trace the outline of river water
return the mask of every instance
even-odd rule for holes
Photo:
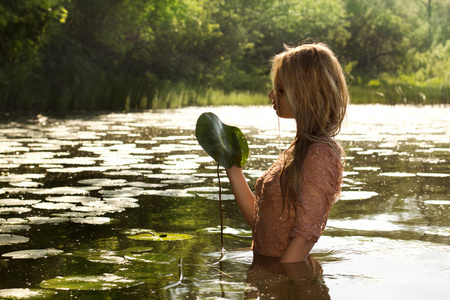
[[[294,278],[269,262],[254,261],[251,250],[251,233],[234,202],[224,171],[220,169],[224,216],[225,250],[222,255],[220,243],[217,170],[215,164],[198,145],[193,134],[198,115],[211,110],[227,124],[240,127],[250,144],[250,157],[243,171],[251,187],[295,136],[295,126],[291,120],[278,120],[270,107],[195,107],[124,114],[117,113],[57,119],[40,116],[33,119],[0,124],[0,298],[27,299],[370,299],[449,299],[450,263],[450,106],[412,106],[350,105],[348,118],[338,139],[346,151],[343,197],[333,206],[327,229],[313,250],[308,263],[297,265]]]

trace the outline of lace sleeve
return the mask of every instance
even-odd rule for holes
[[[303,166],[303,178],[301,190],[301,204],[297,209],[295,223],[290,233],[290,237],[302,236],[308,240],[312,240],[317,241],[323,232],[325,228],[332,205],[336,202],[340,195],[340,191],[342,182],[342,166],[339,155],[334,152],[327,144],[319,143],[311,146],[305,159]]]

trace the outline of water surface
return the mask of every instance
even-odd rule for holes
[[[250,249],[251,233],[235,204],[223,170],[221,174],[225,221],[225,257],[220,250],[218,199],[218,184],[215,164],[199,147],[193,134],[196,120],[202,112],[213,111],[227,124],[241,127],[250,144],[250,157],[244,171],[251,187],[295,136],[295,126],[291,120],[281,120],[279,131],[278,120],[270,107],[245,107],[188,108],[125,114],[109,114],[58,119],[41,116],[26,121],[0,124],[0,298],[39,299],[43,298],[118,299],[214,299],[277,298],[338,299],[449,299],[447,286],[450,279],[450,119],[450,106],[430,107],[366,105],[349,107],[348,120],[338,138],[347,152],[342,199],[333,207],[326,231],[313,250],[310,261],[298,271],[298,278],[293,279],[276,271],[270,263],[254,262]]]

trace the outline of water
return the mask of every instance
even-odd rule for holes
[[[235,205],[222,169],[221,173],[225,221],[225,255],[221,258],[216,166],[199,147],[193,134],[196,120],[203,111],[214,111],[225,123],[241,127],[249,142],[251,154],[244,172],[251,186],[295,135],[292,120],[281,120],[279,139],[278,121],[270,107],[247,107],[190,108],[127,114],[110,114],[59,119],[40,117],[22,122],[0,124],[0,298],[27,299],[197,299],[268,299],[272,296],[281,299],[449,299],[447,286],[450,278],[450,106],[428,107],[365,105],[349,107],[348,121],[338,138],[347,152],[342,199],[333,207],[326,231],[312,251],[311,260],[295,270],[295,279],[282,275],[270,261],[252,261],[250,231]]]

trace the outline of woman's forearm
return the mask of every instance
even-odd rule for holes
[[[243,174],[242,169],[234,166],[226,171],[228,177],[237,203],[240,210],[248,224],[253,228],[253,217],[254,197],[253,193],[249,187],[247,182]]]

